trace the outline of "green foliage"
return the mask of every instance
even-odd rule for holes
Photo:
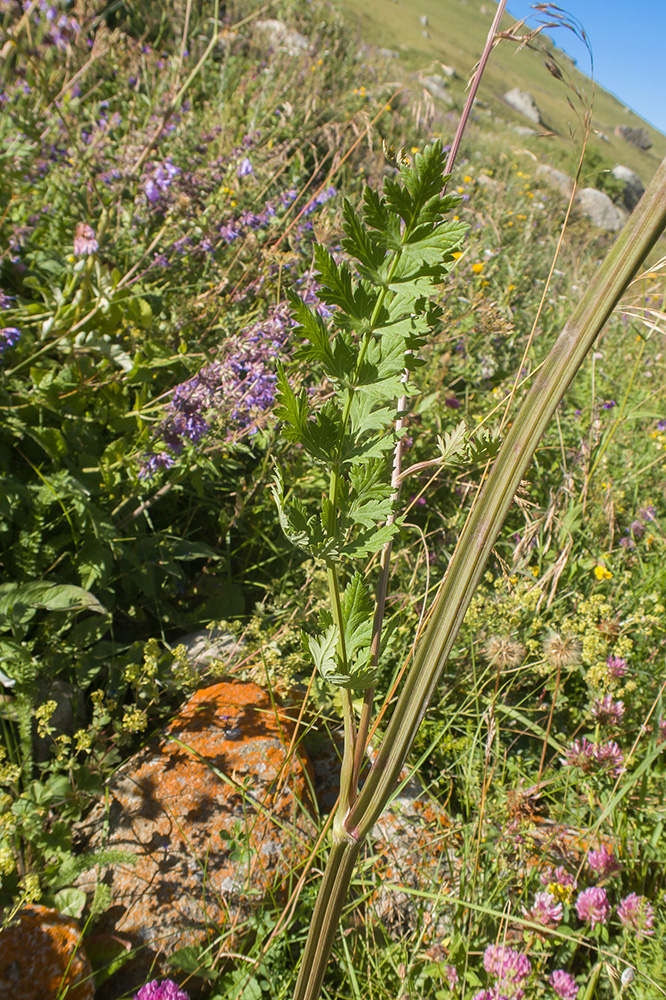
[[[228,671],[299,700],[317,664],[303,718],[323,729],[377,685],[377,700],[392,690],[439,577],[445,570],[484,468],[498,451],[507,398],[528,382],[608,242],[580,221],[566,234],[534,337],[530,337],[557,241],[561,212],[498,120],[480,120],[468,133],[449,197],[442,197],[444,159],[437,133],[450,138],[450,123],[438,113],[424,125],[399,98],[374,126],[374,153],[363,144],[339,161],[395,89],[336,12],[317,4],[281,4],[275,14],[310,37],[312,52],[286,59],[254,28],[253,5],[226,5],[226,24],[213,25],[211,8],[192,4],[187,56],[181,57],[184,12],[152,3],[103,10],[63,50],[48,42],[49,21],[34,7],[29,40],[18,3],[0,13],[0,48],[18,32],[2,70],[5,100],[0,118],[0,328],[21,331],[17,343],[0,340],[0,901],[6,913],[39,900],[86,921],[113,904],[103,888],[86,901],[72,883],[83,870],[115,859],[81,854],[71,834],[112,773],[169,716],[192,688]],[[506,940],[528,951],[534,968],[528,995],[551,997],[547,979],[554,968],[569,969],[583,989],[598,966],[597,1000],[611,1000],[626,962],[637,971],[630,994],[650,1000],[663,988],[664,572],[664,359],[648,326],[663,314],[663,281],[655,271],[611,324],[562,405],[513,510],[415,749],[421,777],[448,807],[440,846],[455,876],[430,893],[402,886],[414,906],[394,939],[371,907],[381,884],[370,851],[354,885],[355,898],[327,987],[332,997],[461,996],[489,987],[481,956],[489,943]],[[223,928],[214,954],[246,952],[242,961],[185,950],[173,965],[206,974],[213,997],[289,997],[312,909],[313,885],[306,881],[289,924],[270,937],[284,911],[281,893],[249,918],[242,946]],[[601,939],[579,921],[565,884],[550,882],[565,904],[561,931],[537,931],[523,917],[558,866],[578,875],[578,891],[597,882],[580,847],[604,841],[620,856],[623,870],[605,883],[614,909]],[[219,621],[243,646],[243,665],[226,659],[202,677],[194,671],[178,638]],[[561,763],[574,738],[617,743],[627,767],[620,779]],[[374,666],[376,553],[396,540],[380,661]],[[641,939],[621,927],[616,906],[631,891],[654,903],[656,936]],[[257,370],[279,394],[277,414],[264,404],[233,415]],[[381,137],[415,151],[388,180]],[[609,162],[588,153],[582,179],[607,187]],[[402,434],[405,459],[400,502],[391,483],[392,455]],[[594,703],[608,697],[625,708],[618,725],[598,721]],[[203,435],[174,439],[174,399]],[[98,249],[77,255],[73,241],[82,222],[93,229]],[[222,370],[215,395],[197,408],[196,386]],[[168,164],[177,171],[153,203],[145,193]],[[98,983],[123,959],[98,954]],[[608,656],[628,661],[623,678],[610,674]],[[191,77],[217,28],[218,41]],[[334,184],[339,195],[309,202]],[[245,155],[255,173],[238,176]],[[524,140],[544,159],[538,139]],[[462,986],[449,989],[454,966]]]
[[[286,439],[299,445],[316,466],[323,466],[329,477],[328,495],[323,497],[319,511],[312,511],[313,501],[285,497],[283,477],[278,469],[273,489],[282,527],[289,540],[326,564],[334,580],[338,565],[345,574],[349,563],[376,553],[399,532],[401,520],[394,509],[395,489],[391,482],[392,453],[398,436],[394,430],[399,399],[417,391],[407,376],[423,364],[419,355],[440,313],[431,301],[435,289],[451,269],[466,227],[458,222],[446,222],[443,217],[459,203],[459,198],[441,194],[448,178],[444,174],[445,156],[441,142],[436,142],[402,165],[398,180],[386,180],[382,196],[367,186],[360,214],[345,200],[342,244],[348,259],[339,262],[321,244],[314,247],[320,301],[333,308],[330,331],[316,311],[292,297],[295,333],[303,339],[295,354],[296,364],[332,387],[328,399],[314,411],[305,387],[296,395],[282,369],[278,373],[278,418],[283,422]],[[372,632],[373,604],[359,573],[355,573],[340,599],[333,582],[331,618],[321,636],[309,638],[307,645],[323,677],[335,685],[360,691],[373,683],[373,668],[368,662]],[[443,458],[463,446],[457,441],[443,446]],[[318,490],[319,473],[311,483]]]

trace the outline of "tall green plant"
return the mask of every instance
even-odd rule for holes
[[[311,493],[304,499],[286,494],[279,470],[274,490],[283,527],[289,539],[326,565],[331,608],[322,617],[320,633],[305,642],[323,678],[342,689],[345,724],[345,744],[339,805],[333,832],[333,844],[317,902],[295,992],[296,1000],[313,1000],[319,993],[332,943],[360,847],[389,800],[518,485],[555,410],[577,370],[623,292],[666,225],[666,160],[659,168],[645,196],[545,360],[510,429],[458,543],[370,773],[359,793],[358,777],[368,729],[383,610],[383,577],[375,601],[354,562],[388,545],[401,523],[395,509],[397,477],[391,475],[391,457],[403,397],[413,391],[408,380],[437,314],[428,296],[450,268],[463,228],[443,219],[455,201],[440,194],[447,180],[441,144],[436,143],[400,166],[399,179],[385,181],[383,196],[366,189],[361,216],[345,204],[343,246],[354,265],[338,263],[321,246],[315,250],[322,301],[335,308],[330,330],[320,316],[295,299],[292,304],[303,343],[297,360],[319,369],[332,388],[324,405],[313,409],[305,387],[296,395],[283,372],[279,374],[279,412],[288,438],[301,446],[312,460]],[[450,461],[471,447],[479,451],[462,426],[442,447],[442,461]],[[355,716],[353,693],[366,692],[360,722]],[[320,505],[312,500],[329,481]]]

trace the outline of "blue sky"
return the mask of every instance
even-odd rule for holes
[[[666,133],[666,0],[563,0],[559,0],[558,6],[582,24],[591,44],[594,60],[594,76],[597,82],[661,131]],[[560,29],[550,33],[557,45],[575,59],[580,70],[590,74],[589,57],[584,45],[568,30]],[[544,15],[533,11],[526,0],[509,0],[508,9],[515,18],[529,17],[529,23],[535,26]]]

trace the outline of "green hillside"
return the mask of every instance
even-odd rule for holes
[[[587,102],[593,99],[592,128],[589,144],[607,160],[632,168],[646,184],[666,152],[666,137],[580,71],[569,57],[560,50],[543,34],[535,42],[539,49],[521,48],[512,41],[503,42],[493,52],[479,92],[479,107],[485,105],[493,114],[511,124],[529,126],[529,120],[509,107],[503,99],[505,93],[515,87],[531,92],[552,135],[521,137],[521,142],[543,159],[572,172],[577,162],[582,135],[582,105],[568,84],[555,78],[546,67],[544,56],[548,52],[553,53],[558,64]],[[400,66],[410,73],[438,73],[438,63],[453,67],[458,75],[450,81],[452,95],[462,100],[467,80],[481,53],[496,6],[491,0],[483,4],[475,0],[347,0],[342,0],[364,39],[398,53]],[[652,138],[652,148],[644,152],[614,133],[617,125],[645,128]],[[505,14],[501,27],[507,31],[517,21]],[[420,22],[423,17],[428,18],[426,27]]]

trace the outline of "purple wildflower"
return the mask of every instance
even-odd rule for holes
[[[12,300],[14,302],[14,296],[7,295],[4,291],[0,290],[0,309],[6,309],[10,308]]]
[[[607,656],[607,665],[609,676],[617,679],[621,678],[627,673],[627,663],[626,659],[612,655]]]
[[[248,157],[244,157],[241,161],[238,167],[237,172],[237,176],[240,178],[247,176],[254,176],[254,170],[250,160]]]
[[[575,739],[569,748],[565,751],[565,755],[561,760],[564,766],[579,767],[586,772],[592,769],[592,763],[594,759],[594,753],[595,745],[585,738],[581,740]]]
[[[332,185],[317,194],[306,204],[302,214],[306,216],[312,213],[316,208],[321,206],[336,195],[336,188]]]
[[[614,408],[617,404],[614,400],[608,400],[603,403],[603,408],[606,409],[610,409]]]
[[[561,760],[564,766],[578,767],[585,773],[593,773],[606,772],[611,775],[616,776],[622,772],[624,759],[623,754],[616,742],[612,741],[602,744],[594,744],[585,738],[581,740],[575,739]]]
[[[280,204],[284,207],[288,207],[296,198],[298,193],[296,189],[291,188],[281,193],[279,197]]]
[[[0,356],[5,353],[8,349],[13,348],[18,342],[21,336],[21,333],[19,329],[14,327],[6,327],[4,328],[0,328]]]
[[[484,952],[484,967],[488,973],[499,980],[498,988],[516,987],[531,974],[532,968],[529,958],[523,953],[502,945],[489,945]]]
[[[560,923],[563,917],[563,912],[562,903],[555,900],[553,896],[549,891],[537,893],[531,910],[525,912],[529,919],[546,927],[555,927]]]
[[[654,910],[650,902],[643,896],[632,893],[621,900],[617,910],[618,915],[625,928],[635,931],[638,937],[653,936]]]
[[[135,996],[133,1000],[190,1000],[189,995],[177,985],[174,981],[168,979],[161,982],[154,980],[144,985]]]
[[[90,226],[85,223],[78,223],[75,230],[74,247],[74,255],[81,256],[89,255],[97,251],[99,247],[95,232]]]
[[[594,757],[596,764],[601,771],[605,771],[609,774],[616,777],[621,774],[624,768],[624,756],[616,741],[608,741],[607,743],[601,744],[595,746]]]
[[[639,540],[642,536],[645,530],[645,525],[641,520],[635,519],[637,520],[632,521],[627,531],[635,540]]]
[[[449,990],[453,991],[459,982],[459,977],[455,966],[451,965],[446,965],[444,969],[444,975],[448,982]]]
[[[243,331],[234,344],[230,341],[230,347],[224,360],[211,362],[200,369],[198,373],[176,387],[159,428],[159,436],[169,449],[155,466],[158,455],[144,462],[141,473],[142,478],[149,477],[158,467],[166,465],[164,456],[181,454],[186,441],[196,445],[211,429],[213,423],[219,423],[222,413],[230,430],[228,438],[235,433],[254,434],[272,408],[275,400],[276,376],[272,368],[277,358],[284,357],[285,344],[292,327],[287,303],[272,308],[266,318]]]
[[[171,184],[175,177],[182,171],[172,163],[169,158],[163,162],[153,167],[150,175],[146,180],[143,187],[144,193],[149,203],[154,204],[159,200],[162,195],[166,195]]]
[[[573,875],[562,866],[559,866],[555,869],[549,868],[539,876],[542,884],[547,886],[553,884],[566,888],[577,889],[577,884]]]
[[[624,703],[620,700],[613,703],[611,695],[607,695],[602,699],[596,699],[593,705],[591,713],[593,718],[602,725],[608,725],[615,726],[619,724],[624,714],[625,710]]]
[[[655,520],[656,510],[654,505],[649,504],[644,507],[640,508],[638,512],[638,516],[644,521],[650,522]]]
[[[224,242],[229,243],[241,236],[241,231],[237,227],[236,223],[233,221],[220,227],[219,233],[221,238]]]
[[[450,396],[444,399],[444,405],[452,409],[459,409],[462,405],[460,401],[454,396]]]
[[[334,309],[324,303],[319,299],[318,294],[321,286],[317,281],[312,273],[308,272],[300,281],[300,295],[305,304],[309,306],[317,312],[324,318],[329,318],[334,314]]]
[[[166,452],[159,452],[159,453],[148,456],[142,464],[138,474],[138,479],[150,479],[158,470],[171,468],[174,464],[174,458]]]
[[[598,923],[606,923],[611,913],[611,908],[605,888],[596,886],[586,889],[578,895],[575,905],[579,919],[585,922],[589,922],[592,929]]]
[[[549,979],[550,984],[557,995],[562,1000],[576,1000],[578,993],[578,987],[573,977],[563,970],[555,970],[551,975]]]
[[[599,878],[604,878],[614,874],[620,871],[621,867],[613,852],[608,850],[603,843],[599,850],[591,850],[588,855],[587,861],[590,868]]]
[[[474,995],[473,1000],[510,1000],[505,994],[500,994],[497,988],[490,990],[483,990]],[[519,990],[512,1000],[522,1000],[523,995],[523,991]]]

